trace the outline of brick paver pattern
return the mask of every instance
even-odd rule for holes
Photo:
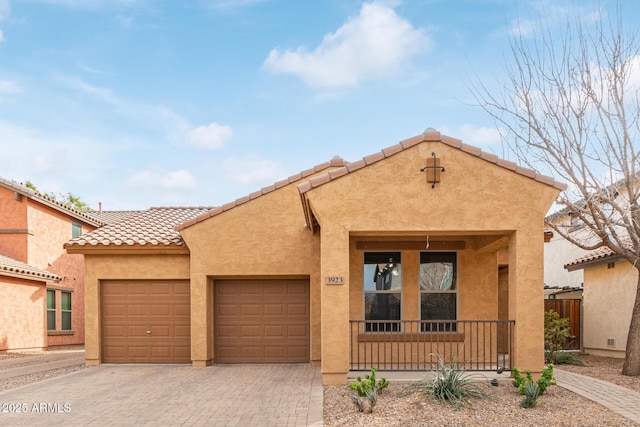
[[[558,369],[554,372],[558,385],[582,396],[598,403],[635,422],[640,424],[640,393],[635,392],[626,388],[590,377]]]
[[[306,364],[286,365],[217,365],[205,368],[195,368],[183,365],[101,365],[63,376],[0,392],[0,425],[143,425],[191,426],[206,425],[243,426],[295,426],[322,425],[322,394],[321,375],[319,369]],[[23,405],[24,412],[18,413],[15,405]]]

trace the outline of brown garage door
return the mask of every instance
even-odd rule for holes
[[[108,363],[190,363],[190,306],[189,281],[108,281],[102,283],[102,361]]]
[[[295,363],[310,362],[309,351],[309,280],[215,280],[215,363]]]

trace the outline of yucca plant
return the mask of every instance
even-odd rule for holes
[[[427,378],[420,381],[413,386],[414,390],[430,395],[440,401],[459,406],[466,405],[469,398],[484,398],[488,397],[487,393],[481,389],[478,385],[473,382],[473,378],[465,373],[464,367],[454,360],[451,360],[449,366],[439,357],[434,379]]]
[[[528,382],[524,387],[524,397],[521,403],[521,407],[526,408],[532,408],[536,406],[537,400],[541,393],[537,383],[533,382]]]

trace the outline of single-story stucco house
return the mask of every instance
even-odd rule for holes
[[[464,363],[483,360],[493,365],[499,352],[510,365],[540,373],[543,366],[543,272],[544,216],[565,185],[428,128],[425,132],[351,164],[338,157],[218,208],[153,208],[66,243],[67,252],[84,255],[86,278],[86,358],[89,365],[107,362],[184,362],[200,368],[213,363],[311,363],[321,366],[324,384],[346,384],[348,371],[362,368],[415,369],[433,361],[434,354],[463,359]]]

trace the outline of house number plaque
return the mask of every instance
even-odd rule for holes
[[[326,276],[326,284],[329,285],[343,285],[344,283],[344,277],[342,276]]]

